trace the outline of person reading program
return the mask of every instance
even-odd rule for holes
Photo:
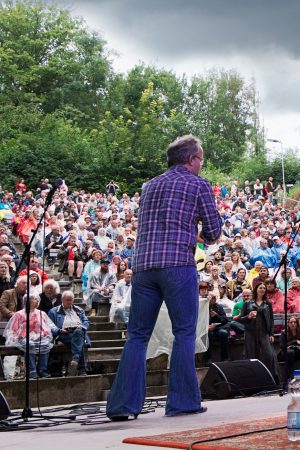
[[[213,243],[220,237],[222,224],[216,208],[211,186],[207,180],[198,176],[203,164],[203,151],[200,141],[195,137],[191,135],[179,138],[169,145],[167,152],[168,170],[145,184],[141,196],[138,222],[139,227],[133,264],[132,299],[128,328],[128,339],[125,345],[117,373],[107,403],[107,416],[113,420],[125,420],[131,417],[137,417],[142,409],[146,392],[146,351],[163,299],[167,306],[173,329],[174,341],[170,363],[169,382],[165,414],[169,416],[207,411],[205,407],[201,406],[201,395],[196,375],[195,364],[195,344],[198,309],[198,285],[194,254],[197,243],[198,221],[202,221],[202,230],[200,235],[207,244]]]

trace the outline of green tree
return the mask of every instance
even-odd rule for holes
[[[257,136],[259,132],[257,120],[255,89],[253,84],[247,86],[241,76],[234,71],[229,72],[213,70],[206,76],[193,78],[187,94],[186,109],[192,132],[197,135],[201,136],[205,149],[206,157],[218,168],[228,170],[232,164],[243,157],[247,152],[250,145],[257,142]]]
[[[101,113],[101,106],[106,93],[108,78],[111,72],[110,64],[105,54],[105,43],[98,35],[90,33],[84,26],[81,20],[72,18],[68,11],[54,6],[47,7],[41,3],[17,2],[16,4],[10,3],[0,9],[0,82],[1,86],[0,99],[0,105],[9,103],[18,106],[24,104],[34,105],[41,113],[50,113],[71,105],[80,112],[80,126],[86,125],[98,120]]]

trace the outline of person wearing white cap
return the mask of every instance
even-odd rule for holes
[[[276,262],[278,263],[280,259],[280,254],[281,252],[285,252],[287,249],[287,245],[282,242],[281,241],[278,235],[275,235],[273,238],[273,245],[272,250],[276,258]]]

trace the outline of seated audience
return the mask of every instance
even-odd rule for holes
[[[232,264],[233,262],[233,266],[232,268],[233,272],[237,274],[237,273],[239,269],[243,269],[247,272],[245,265],[242,263],[240,255],[237,251],[234,251],[231,256]]]
[[[251,288],[250,284],[246,281],[246,269],[242,268],[241,268],[237,271],[237,274],[236,278],[228,281],[226,285],[227,289],[227,294],[229,299],[234,300],[241,294],[244,289],[249,289]]]
[[[32,256],[30,257],[29,266],[29,271],[33,271],[39,274],[42,280],[45,281],[48,279],[48,275],[44,271],[39,268],[39,262],[37,257],[36,256]],[[28,268],[26,268],[20,272],[19,275],[20,276],[26,276],[28,272]]]
[[[93,274],[97,269],[100,269],[100,261],[102,257],[102,251],[98,249],[93,249],[92,252],[92,257],[86,264],[83,271],[82,278],[83,283],[82,286],[83,293],[86,295],[88,290],[88,284],[89,280]]]
[[[95,271],[91,277],[88,284],[88,299],[87,303],[92,306],[91,316],[95,316],[98,311],[98,303],[108,303],[112,295],[114,289],[117,282],[116,276],[109,269],[109,259],[103,258],[100,263],[100,268]]]
[[[62,304],[51,309],[48,315],[55,325],[53,332],[54,337],[59,341],[71,348],[72,358],[68,368],[68,376],[86,375],[85,367],[84,348],[85,343],[89,345],[90,341],[87,332],[89,325],[89,321],[82,309],[74,305],[74,295],[72,291],[64,291],[61,298]]]
[[[120,322],[127,325],[129,318],[129,314],[131,299],[128,299],[128,292],[131,287],[132,270],[126,269],[124,275],[124,279],[122,279],[116,284],[111,301],[110,316],[110,322],[116,323]]]
[[[242,295],[238,297],[242,299],[237,301],[234,305],[233,311],[232,314],[232,319],[229,324],[231,330],[238,335],[244,335],[245,328],[244,324],[239,322],[240,316],[241,318],[241,313],[245,302],[250,300],[252,296],[252,292],[250,288],[246,288],[242,291]]]
[[[45,312],[37,310],[39,302],[39,297],[35,294],[29,296],[29,298],[25,297],[25,302],[29,301],[30,305],[29,324],[29,374],[30,378],[42,378],[49,377],[48,370],[48,358],[50,350],[53,346],[53,339],[52,332],[55,327]],[[22,352],[26,352],[26,327],[27,319],[25,307],[24,308],[16,312],[9,321],[4,331],[4,337],[6,338],[5,345],[18,347]]]
[[[26,292],[27,288],[27,276],[22,276],[17,279],[15,287],[9,290],[5,290],[2,294],[0,301],[0,311],[2,320],[7,320],[11,318],[16,311],[23,309],[23,298]]]
[[[211,290],[214,295],[215,295],[217,299],[220,297],[219,287],[221,286],[225,286],[226,284],[225,280],[220,277],[219,274],[219,267],[215,265],[213,265],[211,271],[211,277],[206,280],[211,286]]]
[[[55,280],[51,279],[48,279],[43,285],[43,291],[40,295],[40,302],[38,308],[39,310],[43,311],[48,314],[48,313],[52,308],[60,305],[61,303],[61,297],[59,284]]]
[[[205,356],[206,360],[206,366],[211,365],[211,359],[213,342],[213,338],[217,338],[220,342],[220,357],[221,361],[228,360],[228,341],[229,335],[227,329],[223,326],[227,325],[228,321],[225,312],[223,308],[217,301],[217,297],[211,292],[208,293],[209,303],[209,326],[208,330],[209,342],[209,346]]]
[[[128,265],[129,270],[131,268],[131,264],[134,256],[134,251],[135,237],[131,235],[127,237],[126,241],[126,245],[123,249],[120,254],[121,257]]]
[[[260,283],[264,283],[267,278],[269,278],[269,271],[267,267],[263,266],[262,266],[259,272],[259,273],[258,277],[254,278],[252,282],[252,289],[254,289],[256,285]]]
[[[128,265],[126,261],[121,260],[118,265],[117,268],[116,277],[118,281],[124,279],[126,270],[128,269]]]
[[[282,292],[277,287],[276,282],[275,280],[271,278],[266,278],[265,283],[267,291],[267,299],[272,305],[274,315],[275,314],[280,314],[284,313],[284,297]]]
[[[7,290],[13,288],[13,282],[10,275],[8,266],[4,261],[0,261],[0,298],[2,294],[5,290]]]
[[[287,267],[286,270],[287,271],[283,270],[280,272],[279,273],[277,278],[276,281],[277,286],[281,291],[283,294],[285,291],[285,278],[287,281],[287,288],[288,290],[291,286],[292,282],[292,269]]]
[[[199,273],[201,282],[202,281],[206,281],[210,279],[212,274],[211,275],[211,271],[213,264],[214,263],[210,260],[209,260],[205,262],[203,270]]]
[[[296,277],[293,277],[291,287],[289,288],[287,292],[287,296],[288,312],[291,313],[296,314],[300,313],[300,279]]]
[[[247,277],[247,280],[252,287],[253,279],[259,276],[260,270],[263,266],[262,262],[260,261],[256,261],[253,268],[249,270]]]
[[[63,272],[67,270],[70,280],[73,280],[74,273],[76,273],[77,278],[80,278],[82,273],[83,267],[83,263],[81,253],[81,247],[80,243],[76,239],[76,237],[72,235],[69,238],[67,242],[62,245],[57,256],[60,261],[59,266],[59,272]]]
[[[291,380],[293,374],[295,362],[300,360],[300,324],[299,320],[297,316],[294,315],[288,318],[288,329],[287,338],[285,330],[282,331],[280,337],[280,351],[278,355],[278,361],[285,361],[285,352],[286,338],[287,340],[287,353],[288,375]]]
[[[233,263],[231,259],[229,258],[225,258],[222,272],[220,273],[220,277],[224,279],[227,283],[230,279],[231,281],[236,275],[236,274],[233,270]]]

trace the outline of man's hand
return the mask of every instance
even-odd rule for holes
[[[269,339],[270,343],[273,344],[274,342],[274,336],[270,336]]]
[[[211,310],[210,313],[210,317],[216,317],[218,315],[215,311]]]
[[[100,291],[101,289],[100,285],[97,284],[93,286],[92,289],[96,291]]]
[[[69,330],[66,328],[61,328],[60,331],[61,333],[65,334],[69,333]]]
[[[214,324],[210,324],[208,328],[208,331],[212,331],[216,328],[216,324],[212,323]]]

